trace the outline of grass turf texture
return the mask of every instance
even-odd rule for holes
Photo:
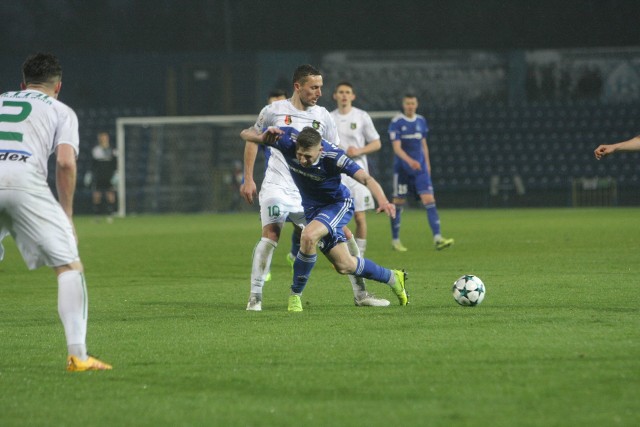
[[[114,365],[111,372],[67,373],[64,369],[66,351],[62,327],[57,316],[55,280],[50,270],[27,271],[10,238],[5,240],[6,258],[0,265],[0,424],[4,426],[45,425],[149,426],[168,425],[378,426],[401,425],[458,426],[594,426],[637,425],[640,385],[639,254],[640,246],[639,209],[492,210],[441,210],[443,232],[457,243],[445,252],[434,251],[424,212],[411,210],[404,213],[401,237],[409,252],[391,252],[388,219],[370,214],[367,257],[387,267],[405,267],[409,273],[410,306],[401,308],[389,288],[370,281],[369,290],[392,301],[390,308],[354,308],[348,278],[337,275],[324,258],[317,263],[303,297],[304,313],[286,312],[290,270],[285,260],[291,227],[287,225],[272,265],[273,280],[266,285],[262,313],[244,311],[249,291],[250,257],[261,228],[256,214],[130,217],[107,225],[86,217],[76,219],[81,251],[87,274],[90,301],[88,342],[90,351]],[[464,273],[477,274],[487,285],[487,297],[479,307],[459,307],[449,291],[454,280]]]

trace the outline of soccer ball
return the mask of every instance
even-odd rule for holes
[[[479,304],[483,301],[486,292],[484,283],[482,281],[479,277],[472,275],[464,275],[456,280],[453,285],[452,288],[453,297],[458,304],[464,306],[474,306]]]

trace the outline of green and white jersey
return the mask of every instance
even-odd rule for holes
[[[332,111],[331,114],[336,124],[340,140],[339,147],[346,152],[349,147],[362,148],[368,143],[381,138],[376,130],[371,118],[368,113],[353,106],[348,114],[341,114],[338,109]],[[368,164],[366,155],[351,159],[355,162],[368,173]]]
[[[7,92],[0,95],[0,189],[20,189],[28,191],[49,191],[47,183],[48,167],[48,159],[60,144],[70,144],[78,155],[79,149],[78,118],[72,109],[56,99],[36,90],[22,90],[24,91]]]
[[[290,127],[300,131],[306,127],[312,127],[318,131],[325,140],[339,144],[339,138],[335,124],[329,112],[323,107],[316,105],[303,110],[298,110],[289,99],[274,102],[264,107],[254,125],[254,129],[259,133],[272,126],[283,127]],[[266,146],[267,166],[262,188],[270,186],[285,188],[297,193],[297,188],[294,183],[286,161],[279,151]]]

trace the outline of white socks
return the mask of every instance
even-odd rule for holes
[[[360,257],[364,258],[367,244],[367,240],[365,239],[359,238],[355,238],[355,240],[360,252]]]
[[[87,357],[86,342],[87,321],[88,313],[88,303],[86,286],[83,273],[76,270],[71,270],[63,273],[58,276],[58,312],[64,328],[69,354],[77,357],[85,361]]]
[[[263,237],[256,245],[254,249],[252,264],[251,283],[251,293],[262,294],[262,290],[266,276],[269,272],[273,254],[275,249],[277,246],[277,242],[267,238]]]
[[[363,277],[357,277],[353,275],[348,275],[350,282],[351,282],[353,291],[355,296],[358,297],[361,292],[366,292],[365,281]],[[361,257],[359,248],[357,244],[356,239],[352,236],[347,242],[348,248],[351,255],[357,257]]]

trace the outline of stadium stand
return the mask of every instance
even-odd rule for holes
[[[639,202],[638,189],[640,182],[640,153],[619,153],[615,159],[594,160],[593,151],[598,144],[614,142],[627,139],[639,133],[640,106],[636,104],[601,104],[593,102],[539,102],[514,106],[498,103],[443,107],[427,106],[423,112],[430,124],[429,143],[433,172],[433,180],[438,192],[439,200],[446,199],[449,206],[525,205],[530,206],[569,205],[573,204],[574,181],[595,178],[615,181],[619,195],[613,202],[621,204],[635,204]],[[385,132],[389,120],[379,120],[374,121],[383,138],[383,150],[375,157],[376,173],[384,183],[391,181],[389,168],[377,168],[382,160],[393,155]],[[497,197],[492,197],[491,186],[497,177],[500,186]],[[516,185],[513,178],[517,176],[523,188]]]

